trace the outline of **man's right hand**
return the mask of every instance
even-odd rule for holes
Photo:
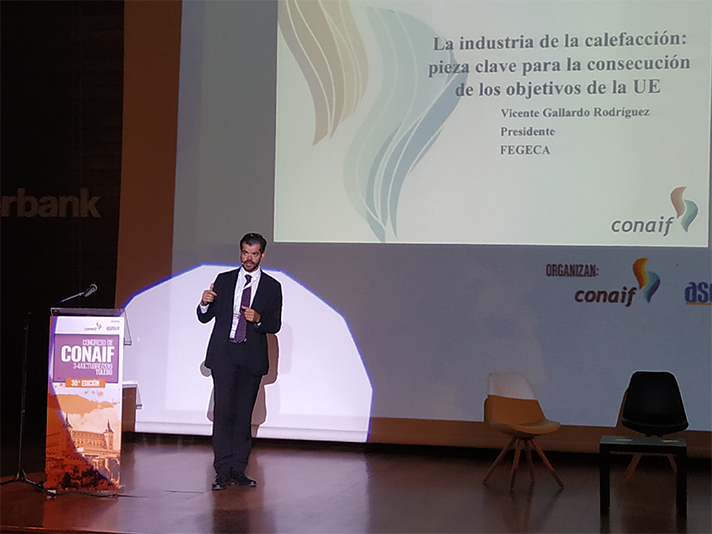
[[[210,304],[218,294],[213,291],[214,285],[215,284],[211,284],[209,289],[203,291],[201,301],[201,306],[206,306]]]

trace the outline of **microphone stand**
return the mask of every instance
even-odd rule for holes
[[[59,303],[56,304],[61,304],[68,301],[84,295],[85,294],[85,290],[74,295],[68,297],[57,302]]]
[[[25,319],[24,330],[22,373],[21,400],[21,406],[18,447],[18,467],[17,472],[14,478],[0,483],[0,486],[11,483],[20,482],[33,486],[47,495],[54,498],[55,494],[45,489],[43,483],[37,483],[27,479],[26,474],[22,466],[22,449],[25,425],[26,401],[27,377],[28,353],[29,326],[30,322],[31,312],[28,312]],[[93,284],[86,290],[61,300],[57,303],[63,303],[81,296],[86,297],[94,293],[98,288]]]
[[[0,486],[11,483],[18,482],[24,483],[34,487],[49,496],[55,497],[52,493],[45,489],[43,485],[27,479],[26,474],[22,466],[22,453],[23,437],[25,425],[26,394],[28,353],[28,341],[31,312],[28,312],[25,319],[24,328],[23,353],[22,370],[21,403],[21,409],[19,431],[18,454],[18,466],[16,474],[13,479],[0,483]]]

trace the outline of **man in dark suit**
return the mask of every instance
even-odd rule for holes
[[[214,384],[214,413],[213,430],[214,466],[216,474],[213,490],[222,490],[233,484],[244,486],[255,486],[257,482],[245,474],[252,443],[251,430],[252,414],[261,379],[268,371],[268,348],[266,334],[279,332],[281,326],[282,292],[280,283],[262,271],[259,266],[265,254],[266,241],[260,234],[248,233],[240,241],[241,268],[219,274],[210,289],[204,290],[197,310],[198,318],[204,324],[215,318],[215,322],[209,342],[205,364],[211,370]]]

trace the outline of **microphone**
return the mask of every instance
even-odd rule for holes
[[[83,292],[81,292],[61,300],[57,303],[60,304],[66,302],[78,297],[87,297],[91,295],[96,292],[98,288],[96,284],[92,284]]]
[[[96,284],[92,284],[83,292],[82,297],[86,298],[96,292],[98,288]]]

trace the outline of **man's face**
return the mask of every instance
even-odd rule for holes
[[[243,268],[248,272],[252,272],[256,270],[264,256],[264,252],[260,252],[260,247],[259,243],[252,245],[250,245],[243,243],[241,247],[241,252],[240,257]]]

